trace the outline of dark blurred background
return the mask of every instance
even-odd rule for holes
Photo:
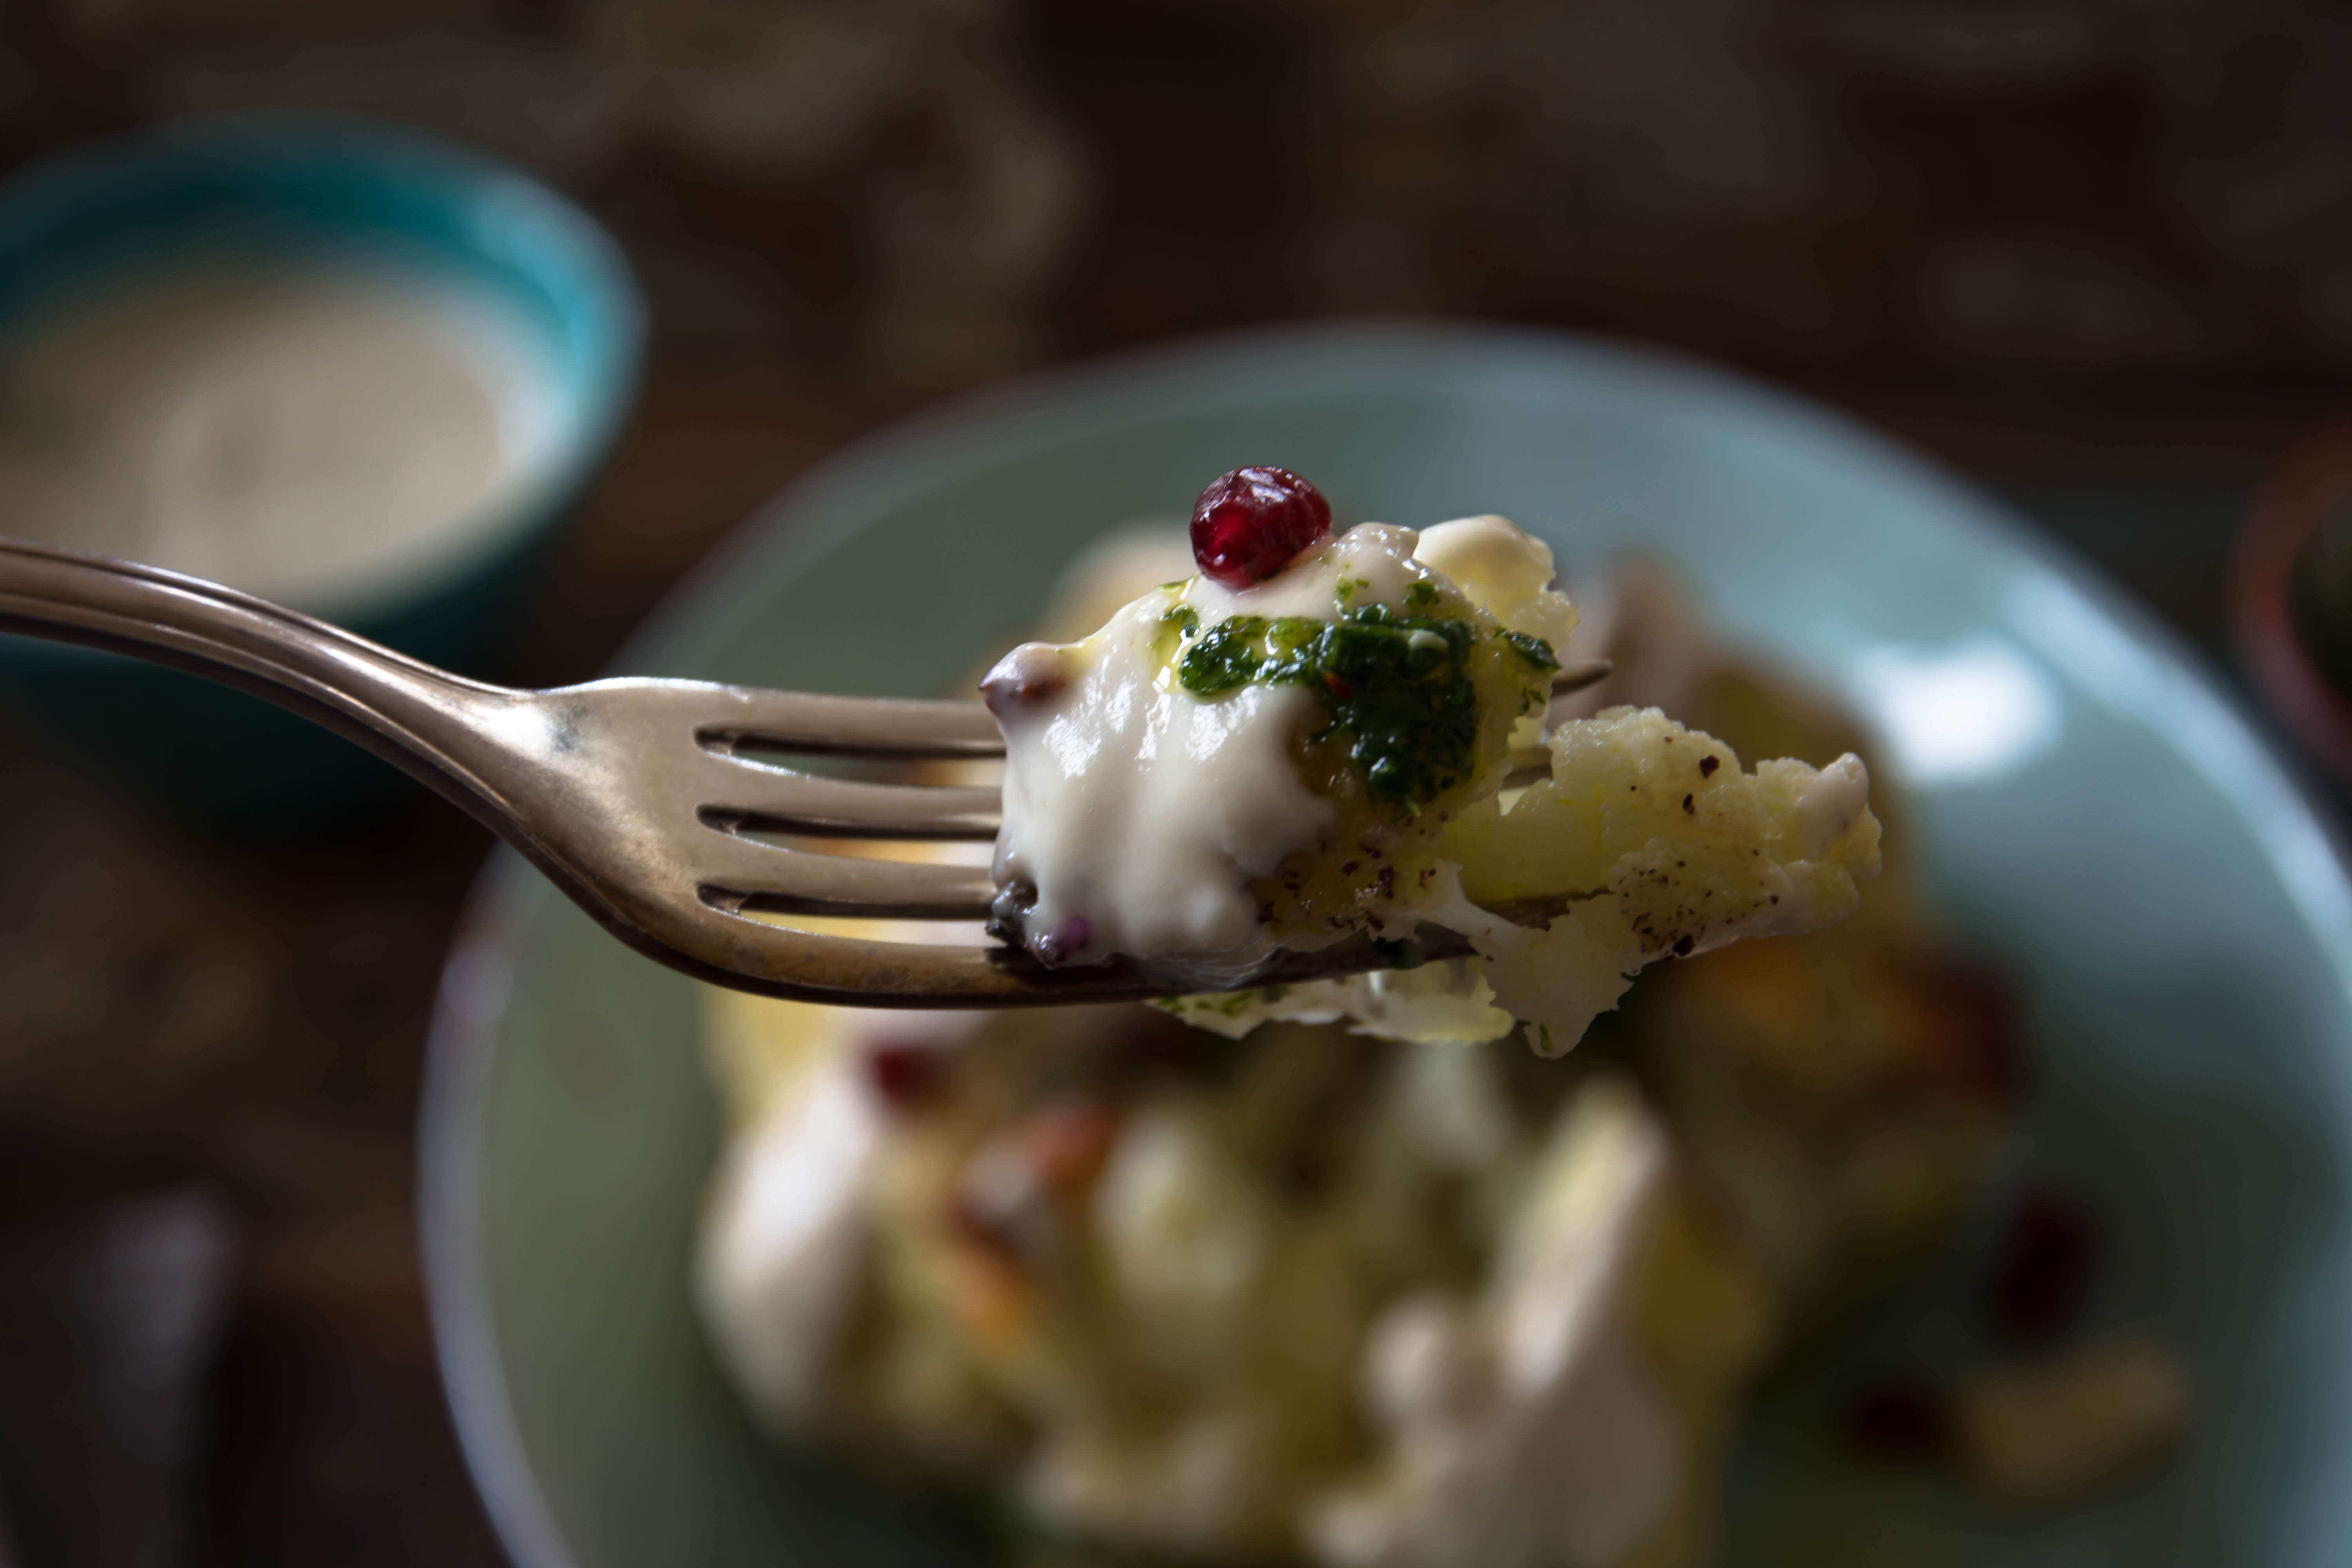
[[[500,674],[538,682],[593,674],[668,584],[769,494],[860,433],[941,396],[1061,361],[1183,333],[1328,314],[1412,312],[1500,318],[1672,343],[1797,385],[1926,448],[2084,549],[2225,662],[2223,568],[2234,519],[2261,476],[2352,391],[2352,10],[2328,0],[13,0],[0,10],[0,168],[164,116],[253,107],[331,109],[435,130],[514,161],[578,198],[623,241],[653,307],[652,358],[634,423],[570,532]],[[131,1220],[226,1262],[217,1361],[168,1452],[191,1479],[184,1560],[211,1563],[491,1563],[499,1555],[456,1452],[431,1360],[413,1232],[415,1099],[436,970],[487,837],[423,797],[375,833],[321,845],[227,846],[155,823],[0,731],[0,1296],[58,1247],[100,1257]]]

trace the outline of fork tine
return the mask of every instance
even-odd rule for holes
[[[716,909],[712,916],[731,927],[719,960],[690,959],[684,966],[709,980],[740,989],[824,1004],[892,1008],[983,1007],[1130,1001],[1167,994],[1168,990],[1126,964],[1055,971],[1040,970],[1022,954],[997,947],[919,944],[791,931]]]
[[[1607,659],[1592,659],[1561,667],[1555,672],[1552,680],[1551,692],[1554,697],[1569,695],[1597,684],[1613,672],[1613,663]]]
[[[719,917],[734,916],[725,965],[706,976],[737,987],[824,1003],[887,1007],[989,1007],[1140,1000],[1180,993],[1187,987],[1142,966],[1118,962],[1095,966],[1046,970],[1015,949],[899,942],[791,931],[758,922],[721,904],[711,906]],[[1360,933],[1333,947],[1305,953],[1285,950],[1250,977],[1250,985],[1286,984],[1386,967],[1396,962],[1392,946]],[[1467,938],[1449,931],[1425,927],[1411,943],[1426,961],[1462,956],[1474,951]],[[1526,900],[1496,910],[1521,923],[1538,923],[1559,911],[1555,900]]]
[[[765,843],[719,828],[697,854],[698,891],[705,902],[731,913],[750,910],[785,913],[883,919],[955,921],[984,919],[995,890],[987,868],[835,856]]]
[[[936,759],[988,758],[1003,754],[1003,738],[992,714],[978,700],[863,699],[714,685],[709,714],[696,728],[701,742],[723,752],[751,743],[814,755]]]
[[[943,786],[860,782],[824,777],[740,757],[714,758],[702,789],[698,812],[707,823],[816,837],[886,839],[985,840],[995,837],[1002,817],[1000,793],[994,786]]]

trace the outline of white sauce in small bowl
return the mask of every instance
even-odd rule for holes
[[[374,261],[290,256],[268,260],[187,259],[90,287],[0,332],[0,531],[185,572],[307,608],[340,608],[412,586],[460,558],[548,472],[565,419],[551,346],[488,287],[448,273]]]

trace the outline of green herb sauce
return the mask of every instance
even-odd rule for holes
[[[1184,625],[1185,642],[1177,662],[1179,680],[1194,696],[1211,700],[1251,683],[1305,686],[1318,692],[1329,721],[1309,742],[1343,742],[1374,803],[1412,812],[1469,776],[1475,765],[1479,723],[1476,691],[1467,661],[1482,631],[1474,622],[1398,612],[1377,603],[1329,622],[1306,617],[1235,616],[1201,632],[1195,620]],[[1540,671],[1557,667],[1549,649],[1541,640],[1501,632],[1511,651]]]
[[[1501,628],[1496,635],[1525,661],[1538,670],[1548,674],[1559,669],[1559,660],[1549,644],[1543,639],[1527,634]]]

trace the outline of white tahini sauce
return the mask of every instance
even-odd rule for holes
[[[1271,952],[1249,880],[1268,875],[1332,820],[1332,808],[1300,782],[1297,749],[1318,715],[1312,696],[1299,689],[1250,686],[1218,702],[1202,702],[1166,680],[1155,647],[1169,599],[1153,594],[1121,610],[1096,637],[1070,647],[1027,644],[1001,662],[990,680],[1041,695],[997,703],[1009,750],[994,876],[999,884],[1026,883],[1038,890],[1025,921],[1032,949],[1049,963],[1097,963],[1117,953],[1230,967],[1236,979]]]
[[[1680,1481],[1681,1445],[1673,1415],[1641,1360],[1633,1331],[1641,1257],[1672,1167],[1665,1133],[1629,1090],[1605,1081],[1571,1102],[1538,1163],[1528,1200],[1512,1220],[1498,1275],[1480,1300],[1420,1295],[1395,1304],[1375,1324],[1364,1352],[1366,1412],[1388,1443],[1391,1465],[1377,1481],[1329,1496],[1313,1511],[1308,1532],[1318,1559],[1334,1568],[1535,1568],[1543,1563],[1616,1561],[1657,1520]]]
[[[8,533],[159,564],[307,606],[331,605],[428,573],[467,547],[479,523],[540,474],[559,434],[560,405],[546,344],[484,288],[441,274],[362,262],[286,259],[263,262],[194,259],[90,287],[0,336],[0,514]]]
[[[1870,781],[1866,766],[1857,755],[1849,752],[1819,772],[1804,787],[1796,801],[1801,834],[1799,854],[1805,859],[1820,859],[1868,808]]]
[[[806,1428],[820,1409],[826,1368],[837,1351],[845,1316],[854,1305],[870,1243],[865,1193],[881,1132],[881,1112],[857,1075],[855,1050],[835,1051],[787,1098],[730,1144],[716,1181],[697,1266],[696,1290],[722,1355],[762,1416],[786,1431]]]
[[[1302,784],[1298,762],[1302,739],[1319,721],[1320,705],[1303,689],[1254,685],[1206,702],[1185,692],[1161,658],[1168,642],[1162,617],[1181,601],[1208,626],[1235,615],[1328,617],[1377,601],[1402,606],[1406,587],[1432,573],[1412,558],[1418,535],[1407,529],[1365,523],[1308,552],[1271,580],[1237,591],[1198,577],[1183,592],[1156,591],[1129,605],[1095,636],[1077,645],[1024,644],[999,664],[983,685],[1008,741],[1003,816],[993,875],[1000,885],[1026,884],[1037,892],[1024,922],[1032,951],[1048,963],[1100,963],[1115,953],[1180,963],[1204,982],[1243,978],[1274,950],[1248,883],[1268,875],[1334,822],[1333,808]],[[1339,599],[1342,580],[1357,584]]]

